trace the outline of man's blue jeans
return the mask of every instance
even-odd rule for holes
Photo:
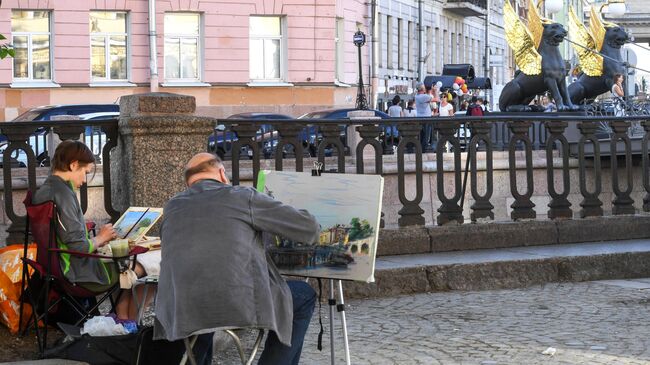
[[[291,291],[293,303],[293,322],[291,343],[291,347],[286,346],[279,342],[275,332],[270,332],[267,337],[265,344],[264,350],[258,363],[260,365],[298,365],[303,345],[304,338],[308,328],[314,309],[317,297],[315,292],[306,282],[300,281],[288,281],[287,283]]]

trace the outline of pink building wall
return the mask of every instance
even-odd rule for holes
[[[351,41],[357,22],[362,23],[367,10],[363,1],[321,0],[293,0],[289,1],[267,0],[157,0],[156,7],[158,70],[160,81],[164,82],[164,13],[186,11],[202,13],[203,50],[202,81],[215,84],[245,83],[249,81],[248,59],[249,35],[248,20],[250,15],[285,15],[288,29],[288,82],[299,83],[329,83],[335,80],[335,18],[340,17],[346,19],[345,54],[345,82],[355,83],[357,62],[356,50]],[[53,81],[60,84],[88,84],[90,80],[90,65],[89,10],[121,10],[129,12],[130,72],[130,81],[137,84],[149,83],[148,0],[108,0],[82,1],[60,0],[4,0],[0,12],[0,32],[10,38],[11,32],[11,9],[47,9],[52,11],[53,71]],[[12,80],[10,59],[0,62],[0,83],[10,84]]]

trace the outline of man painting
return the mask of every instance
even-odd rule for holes
[[[262,232],[270,232],[298,242],[312,243],[318,241],[320,228],[314,217],[306,211],[295,209],[247,187],[231,186],[220,158],[208,153],[198,153],[186,164],[185,177],[188,188],[171,199],[165,206],[161,228],[162,256],[156,312],[155,338],[173,341],[200,334],[194,351],[198,363],[211,364],[212,333],[217,330],[236,327],[247,328],[264,328],[270,331],[259,364],[298,364],[305,334],[311,318],[316,299],[315,291],[306,283],[298,281],[285,282],[272,262],[268,261],[262,242]]]

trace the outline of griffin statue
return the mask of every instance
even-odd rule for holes
[[[577,104],[586,99],[592,99],[601,94],[610,91],[614,83],[613,79],[615,74],[624,74],[625,70],[621,54],[621,48],[628,40],[628,35],[623,28],[613,23],[603,21],[597,11],[592,7],[590,12],[589,29],[585,27],[576,15],[572,6],[569,12],[569,28],[572,41],[580,45],[572,44],[578,56],[582,72],[576,81],[569,86],[569,93],[572,102]],[[600,52],[604,57],[592,50]]]
[[[559,111],[577,110],[579,108],[570,101],[565,78],[567,74],[566,67],[558,46],[567,37],[567,32],[562,25],[540,16],[536,7],[530,0],[528,7],[528,27],[523,23],[510,4],[508,0],[504,4],[504,17],[507,42],[514,52],[515,62],[519,68],[513,80],[506,84],[499,99],[499,107],[501,111],[531,111],[532,109],[528,104],[537,95],[550,91]]]

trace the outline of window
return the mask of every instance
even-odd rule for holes
[[[274,16],[251,16],[249,23],[249,56],[250,80],[271,81],[283,81],[284,75],[283,69],[285,65],[283,53],[285,45],[283,27],[283,21],[282,17]]]
[[[47,11],[31,11],[13,10],[11,22],[12,32],[12,42],[15,52],[13,59],[13,74],[14,80],[24,81],[41,80],[51,80],[52,76],[51,74],[50,27],[50,13]]]
[[[442,66],[444,66],[444,64],[451,63],[448,58],[449,56],[449,37],[448,32],[445,28],[443,31],[442,47],[443,49],[442,56],[443,54],[442,61]]]
[[[127,80],[127,37],[126,12],[90,12],[91,74],[92,81],[123,80]]]
[[[440,29],[441,28],[436,27],[435,29],[435,33],[433,47],[433,51],[432,56],[434,60],[433,65],[435,74],[441,73],[440,72],[438,67],[440,58],[441,57],[443,53],[441,50]]]
[[[457,39],[456,34],[457,33],[453,32],[451,34],[451,54],[450,63],[457,63]]]
[[[407,67],[409,71],[415,70],[414,69],[414,61],[415,61],[413,49],[414,31],[414,23],[410,21],[409,21],[407,25],[408,26],[407,33]]]
[[[344,82],[345,77],[344,70],[344,64],[345,60],[344,53],[345,29],[345,23],[343,18],[336,18],[336,33],[335,37],[336,63],[336,81]]]
[[[164,19],[165,41],[164,47],[165,79],[177,81],[199,81],[200,57],[200,18],[198,13],[166,13]]]
[[[394,67],[393,62],[393,33],[394,35],[392,16],[387,16],[387,66],[388,68],[392,68]]]
[[[403,37],[403,32],[402,19],[398,18],[397,21],[397,57],[398,69],[402,70],[404,66],[403,65],[403,41],[402,43]]]
[[[436,55],[434,53],[435,49],[434,44],[433,31],[432,27],[428,26],[426,28],[426,54],[425,52],[426,60],[426,72],[431,75],[434,73],[434,67],[435,59]]]

